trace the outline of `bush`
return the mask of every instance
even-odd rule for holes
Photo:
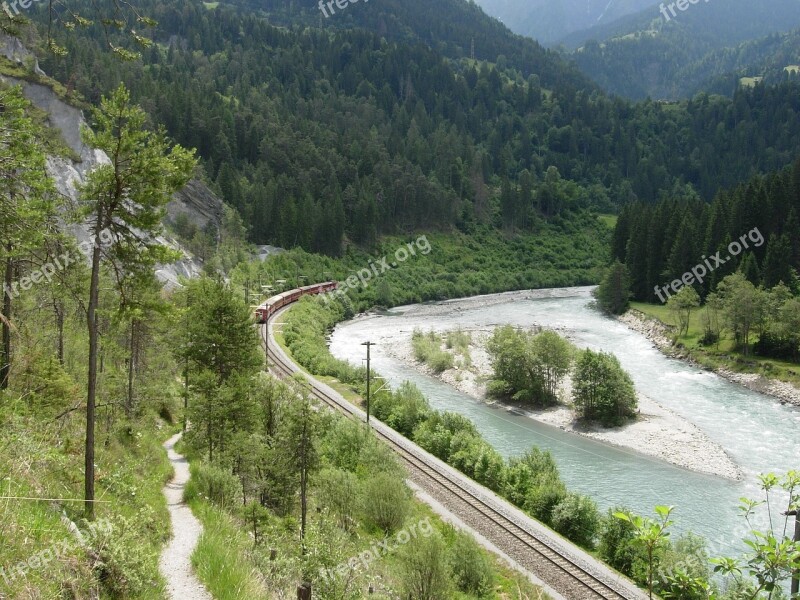
[[[341,528],[349,532],[355,519],[358,507],[361,501],[361,485],[356,475],[350,472],[335,468],[321,470],[315,477],[317,493],[316,499],[319,506],[327,508],[335,515]]]
[[[637,559],[643,558],[641,552],[633,542],[635,535],[632,523],[615,517],[614,512],[626,513],[626,508],[616,507],[610,510],[602,520],[600,528],[598,552],[601,558],[611,566],[627,576],[634,576],[634,564]]]
[[[530,487],[526,496],[523,508],[535,518],[547,524],[551,524],[552,520],[553,510],[564,498],[567,494],[566,487],[557,475],[549,474],[544,474],[535,480]]]
[[[198,463],[192,466],[192,476],[184,491],[184,498],[186,502],[199,498],[207,499],[221,508],[232,507],[238,502],[240,483],[236,476],[226,469],[212,464]]]
[[[417,600],[440,600],[452,597],[452,584],[447,563],[447,549],[440,534],[435,534],[429,537],[418,537],[413,542],[405,546],[400,556],[401,568],[401,577],[400,586],[402,590],[402,597]]]
[[[479,598],[492,598],[494,573],[490,560],[472,537],[458,531],[450,548],[449,559],[450,567],[454,582],[460,591]]]
[[[552,514],[552,524],[555,530],[574,542],[582,546],[590,549],[594,547],[600,523],[600,518],[596,503],[587,496],[570,492],[554,508]]]
[[[148,547],[135,536],[135,527],[126,517],[114,516],[106,525],[93,528],[87,537],[87,543],[96,559],[95,569],[105,588],[111,596],[124,598],[137,597],[154,586],[155,582],[148,577],[148,572],[152,572],[151,563],[156,558],[148,553]]]
[[[419,329],[415,329],[412,335],[412,345],[416,359],[426,364],[437,373],[453,368],[454,364],[454,359],[453,355],[442,349],[442,336],[432,331],[427,334],[422,333]]]
[[[367,520],[388,534],[400,529],[405,521],[411,509],[411,500],[409,491],[403,480],[387,473],[380,473],[368,479],[364,484],[363,503],[363,513]]]

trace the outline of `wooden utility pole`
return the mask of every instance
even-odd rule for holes
[[[270,313],[270,305],[266,303],[265,307],[266,313],[264,327],[265,358],[266,364],[266,371],[269,372],[270,365],[269,360],[269,320],[271,316]]]
[[[360,344],[367,347],[367,356],[366,363],[367,361],[366,392],[366,423],[369,428],[370,414],[370,381],[371,377],[370,368],[370,350],[372,346],[377,344],[368,341]]]
[[[800,542],[800,510],[791,510],[784,513],[787,516],[795,516],[794,542]],[[800,571],[795,570],[793,574],[791,586],[791,598],[795,598],[800,591]]]

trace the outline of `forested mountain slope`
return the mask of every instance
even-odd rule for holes
[[[574,32],[579,32],[602,25],[610,24],[627,15],[637,12],[652,5],[652,0],[490,0],[478,0],[478,4],[482,6],[487,13],[498,18],[515,32],[535,39],[544,44],[552,44]]]
[[[694,285],[702,297],[715,290],[718,283],[726,276],[740,269],[752,283],[770,289],[782,282],[796,292],[798,283],[796,273],[800,271],[800,160],[792,166],[764,176],[758,176],[730,190],[721,190],[711,203],[692,201],[668,200],[652,205],[632,204],[624,208],[617,223],[612,244],[612,256],[627,265],[631,276],[633,298],[644,301],[657,301],[655,288],[680,278],[707,257],[716,253],[722,264],[712,259],[705,264],[706,278]],[[732,243],[743,244],[743,235],[747,244],[737,253]],[[716,268],[709,271],[708,264]]]
[[[246,13],[267,16],[272,23],[291,28],[303,26],[331,28],[337,30],[358,28],[369,30],[387,41],[413,45],[422,42],[444,56],[454,59],[471,58],[493,62],[503,55],[507,64],[517,69],[526,77],[532,73],[538,74],[544,86],[589,86],[589,81],[557,53],[542,48],[538,42],[514,34],[496,19],[488,17],[477,4],[463,0],[385,0],[347,5],[345,9],[327,8],[324,15],[316,2],[286,2],[282,0],[232,0],[219,5],[242,8]]]
[[[451,60],[430,47],[389,42],[370,31],[275,27],[262,18],[219,5],[215,10],[195,2],[173,0],[165,4],[143,3],[143,8],[160,22],[155,44],[138,63],[123,64],[101,51],[102,32],[89,29],[69,38],[66,58],[51,57],[42,64],[94,102],[122,78],[156,123],[162,123],[182,145],[198,148],[208,177],[250,225],[252,240],[337,254],[344,236],[370,246],[379,233],[424,228],[470,228],[477,223],[533,230],[541,219],[552,219],[585,207],[610,208],[634,198],[652,202],[664,193],[711,198],[720,186],[731,186],[758,172],[780,168],[795,159],[800,149],[800,87],[788,84],[739,92],[734,99],[700,96],[693,101],[671,106],[650,102],[635,105],[606,97],[592,88],[576,91],[572,84],[545,86],[537,75],[526,78],[506,65]],[[439,16],[430,26],[438,28],[447,17]],[[353,14],[367,7],[355,5],[347,9]]]
[[[787,32],[800,26],[800,6],[793,0],[768,0],[758,4],[742,0],[700,3],[674,16],[667,10],[665,17],[657,4],[610,27],[588,31],[564,40],[567,46],[582,46],[572,55],[581,70],[610,92],[634,99],[649,97],[657,99],[675,99],[689,96],[704,89],[703,83],[710,77],[726,74],[724,68],[738,69],[748,64],[731,58],[758,52],[751,44],[763,46],[764,42],[754,42],[766,36]],[[784,47],[780,44],[772,49],[783,54],[796,55],[798,47],[790,42]],[[733,88],[728,87],[724,93],[731,94]],[[767,55],[766,47],[760,54]]]

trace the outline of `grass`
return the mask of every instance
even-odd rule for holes
[[[722,368],[741,373],[754,373],[800,386],[800,365],[787,361],[750,355],[746,356],[734,347],[734,341],[728,336],[724,336],[718,345],[713,347],[704,347],[699,343],[704,331],[702,320],[703,308],[692,311],[687,335],[680,336],[676,341],[682,351],[698,363],[710,369]],[[630,307],[671,327],[675,327],[675,320],[665,305],[657,305],[638,302],[632,302]]]
[[[216,600],[267,600],[271,598],[269,591],[259,576],[257,566],[250,556],[252,541],[244,531],[241,524],[223,510],[203,501],[193,500],[189,505],[195,515],[203,525],[204,531],[192,556],[192,563],[199,578]]]
[[[437,373],[441,373],[454,367],[454,358],[452,354],[442,348],[443,343],[442,336],[432,331],[426,334],[418,330],[414,330],[412,337],[412,345],[414,353],[416,359],[426,364]]]
[[[164,583],[158,570],[158,559],[169,534],[169,516],[161,489],[171,473],[171,467],[162,448],[159,430],[165,429],[154,416],[145,424],[107,429],[98,423],[97,498],[106,501],[97,505],[97,521],[111,523],[111,535],[91,541],[92,552],[86,552],[68,528],[69,520],[85,531],[86,525],[82,518],[83,503],[65,500],[82,498],[81,412],[75,412],[55,422],[41,414],[13,417],[6,420],[0,432],[0,478],[3,496],[66,499],[61,501],[3,500],[0,504],[0,568],[8,568],[64,545],[67,549],[63,556],[8,582],[0,578],[0,598],[5,591],[12,598],[90,597],[96,594],[101,598],[126,597],[147,600],[164,598]],[[98,579],[103,571],[106,575],[104,585]]]
[[[616,226],[618,219],[618,215],[608,214],[598,214],[598,220],[610,230],[614,230]]]
[[[763,77],[758,76],[754,77],[744,77],[740,78],[740,85],[743,87],[754,87],[763,81]]]

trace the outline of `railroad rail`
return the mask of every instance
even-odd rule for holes
[[[570,542],[559,536],[493,493],[414,444],[378,420],[371,417],[370,424],[375,434],[391,447],[404,463],[413,482],[456,515],[466,524],[493,544],[544,584],[546,589],[567,600],[644,600],[648,596],[632,582],[595,559]],[[290,377],[301,370],[273,340],[271,328],[272,320],[289,307],[285,306],[271,314],[262,328],[262,341],[266,344],[271,371],[279,377]],[[312,395],[325,404],[353,419],[365,422],[366,414],[324,383],[306,375]]]

